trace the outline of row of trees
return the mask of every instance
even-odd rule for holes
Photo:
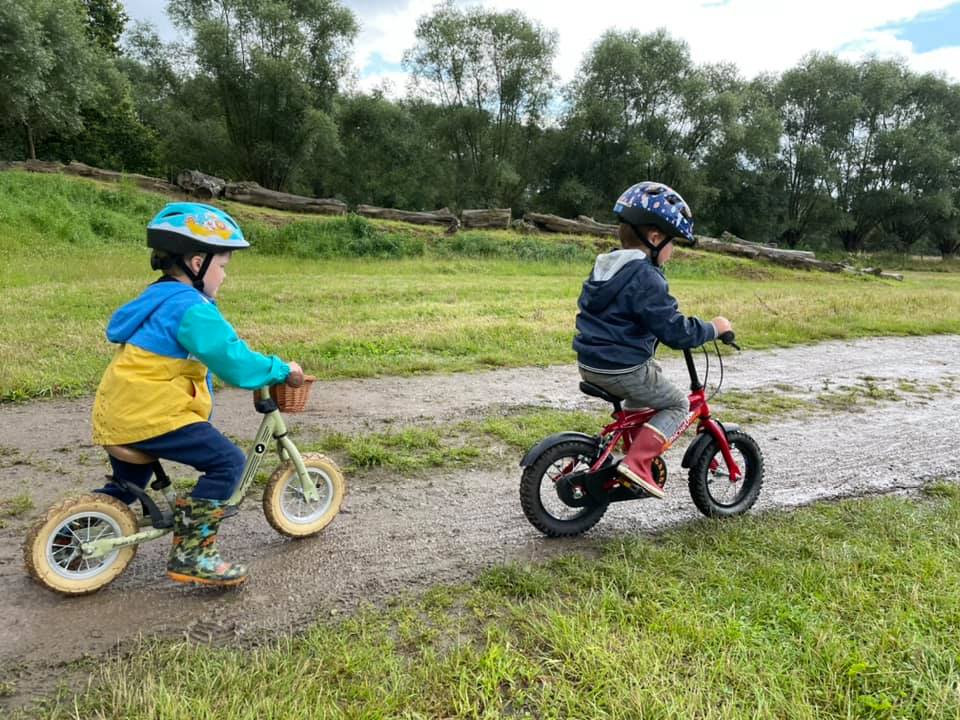
[[[234,179],[254,179],[266,187],[405,209],[496,206],[610,220],[611,203],[626,185],[652,177],[678,187],[694,206],[700,230],[797,245],[833,245],[849,251],[878,248],[933,249],[950,256],[960,251],[960,86],[941,77],[913,73],[901,62],[870,59],[854,64],[829,55],[811,55],[785,73],[744,79],[732,64],[695,65],[687,46],[664,32],[608,31],[589,50],[573,83],[560,88],[553,70],[557,34],[516,11],[498,12],[443,3],[421,19],[404,63],[413,80],[402,100],[350,91],[349,56],[357,19],[336,0],[169,0],[167,10],[185,42],[163,44],[148,25],[127,25],[119,0],[10,0],[0,5],[0,153],[7,156],[75,160],[112,168],[171,176],[187,166]]]

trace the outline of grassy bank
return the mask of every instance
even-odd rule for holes
[[[588,240],[549,236],[526,237],[506,232],[471,232],[447,238],[441,231],[348,217],[305,220],[288,214],[230,205],[259,249],[235,257],[219,301],[224,313],[253,347],[299,361],[320,377],[352,377],[572,362],[570,343],[578,291],[597,248]],[[91,393],[114,349],[102,338],[106,319],[115,308],[139,292],[151,279],[143,237],[146,221],[167,199],[128,187],[107,187],[79,179],[8,172],[0,174],[0,301],[7,310],[0,318],[0,400]],[[706,253],[679,251],[668,270],[671,287],[687,312],[707,317],[722,313],[733,319],[745,346],[753,348],[874,335],[960,332],[960,275],[947,273],[909,274],[903,283],[816,273],[803,273]]]
[[[300,637],[255,650],[227,650],[168,643],[145,646],[131,658],[110,662],[94,677],[98,687],[75,699],[66,696],[36,713],[41,718],[323,718],[395,717],[668,718],[954,718],[960,713],[960,662],[956,642],[960,603],[955,589],[960,581],[960,493],[955,485],[933,485],[922,500],[876,499],[824,504],[787,514],[757,515],[729,523],[701,521],[651,540],[639,539],[605,544],[597,560],[572,556],[541,566],[513,566],[491,570],[470,587],[438,587],[419,599],[365,612],[344,621],[321,623]]]

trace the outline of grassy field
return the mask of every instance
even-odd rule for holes
[[[224,313],[253,347],[298,361],[319,377],[353,377],[572,362],[571,340],[577,293],[597,248],[583,239],[548,236],[526,237],[506,232],[470,232],[448,237],[438,231],[350,217],[303,220],[289,214],[231,205],[227,208],[240,217],[258,250],[237,255],[219,300]],[[90,393],[114,350],[102,337],[106,320],[114,309],[135,295],[153,278],[144,244],[144,224],[167,199],[128,187],[103,186],[82,179],[0,172],[0,302],[6,310],[0,318],[0,400]],[[671,287],[686,312],[707,317],[723,313],[732,319],[745,346],[754,348],[860,336],[960,332],[960,274],[912,273],[902,282],[792,271],[723,256],[681,250],[667,269]]]
[[[658,537],[605,543],[595,559],[572,555],[546,565],[496,567],[468,586],[441,587],[342,619],[323,621],[302,635],[255,649],[221,649],[163,642],[93,668],[93,688],[77,696],[67,692],[28,714],[40,718],[532,718],[960,718],[960,660],[955,637],[960,619],[960,489],[939,483],[917,501],[891,498],[843,502],[719,523],[701,520]],[[468,231],[449,238],[438,231],[356,218],[314,219],[229,204],[258,249],[235,257],[219,304],[253,347],[297,360],[320,377],[349,377],[572,362],[571,339],[577,292],[599,247],[584,239]],[[143,226],[167,198],[78,179],[7,172],[0,179],[0,400],[90,393],[113,351],[102,335],[107,316],[150,281]],[[672,288],[689,314],[730,316],[746,348],[782,346],[831,338],[960,332],[960,273],[908,272],[903,282],[794,271],[705,253],[680,250],[667,272]],[[385,467],[407,470],[475,463],[493,442],[520,449],[555,428],[595,427],[599,415],[532,409],[507,418],[491,417],[461,424],[453,440],[426,425],[355,437],[327,435],[318,446],[339,453],[352,470]],[[933,387],[876,387],[867,379],[862,387],[838,388],[810,398],[783,393],[784,408],[803,415],[853,403],[933,393]],[[770,396],[729,394],[717,404],[733,416],[763,420]],[[28,509],[25,495],[1,503],[0,514],[9,519]]]
[[[702,520],[654,539],[607,543],[597,559],[571,555],[543,566],[507,566],[487,572],[472,586],[440,587],[385,608],[372,608],[344,621],[321,622],[302,636],[253,650],[226,650],[172,643],[147,644],[130,658],[110,660],[94,673],[94,688],[76,698],[66,695],[35,712],[41,718],[189,719],[236,718],[663,718],[740,719],[960,718],[960,655],[955,637],[960,618],[960,540],[960,489],[943,484],[930,486],[919,501],[888,498],[823,504],[787,514],[757,515],[729,523]]]

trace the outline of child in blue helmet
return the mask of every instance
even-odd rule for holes
[[[708,322],[681,314],[660,267],[672,257],[674,237],[681,237],[693,242],[693,222],[689,206],[677,192],[662,183],[642,182],[627,188],[613,208],[619,222],[621,249],[597,256],[592,273],[582,286],[573,344],[582,378],[625,400],[626,409],[649,407],[659,410],[633,439],[630,451],[617,468],[629,484],[661,499],[664,489],[652,478],[652,461],[663,452],[689,410],[688,395],[664,377],[654,355],[659,342],[675,349],[698,347],[732,328],[728,320],[719,316]]]
[[[150,456],[191,465],[202,473],[189,498],[176,499],[173,544],[167,567],[168,575],[174,581],[236,586],[247,578],[243,564],[224,562],[215,543],[226,502],[238,486],[245,461],[244,453],[210,423],[213,373],[231,385],[251,389],[282,382],[297,388],[304,380],[299,364],[251,351],[221,314],[215,301],[233,251],[250,247],[236,222],[221,209],[196,203],[170,203],[147,226],[147,244],[152,249],[151,266],[164,273],[137,298],[117,309],[107,325],[107,338],[120,346],[98,386],[93,411],[93,440],[111,451],[113,446],[126,446]],[[114,477],[145,489],[153,471],[151,465],[129,462],[110,455]],[[111,482],[99,491],[129,503],[135,498]]]

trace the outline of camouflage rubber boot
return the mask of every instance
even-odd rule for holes
[[[238,585],[246,581],[246,569],[242,564],[225,562],[219,554],[216,544],[216,538],[226,505],[223,501],[180,497],[176,499],[173,543],[167,565],[167,574],[172,580],[179,582],[226,586]]]

